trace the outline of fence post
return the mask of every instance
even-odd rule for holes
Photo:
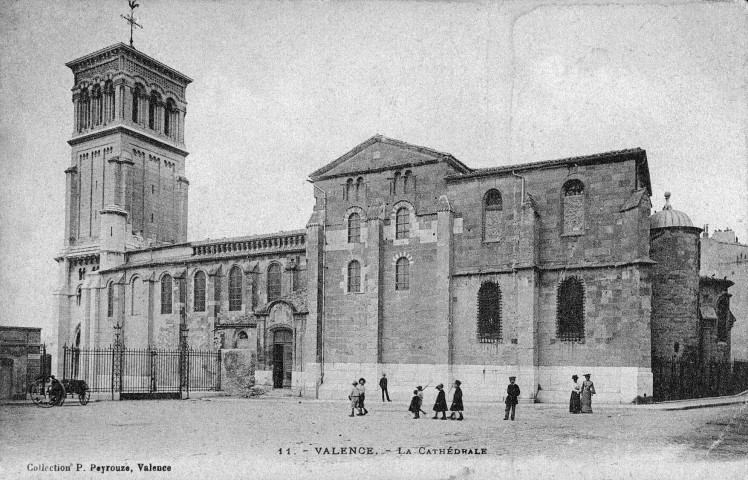
[[[216,355],[217,355],[217,362],[218,366],[217,373],[217,384],[216,391],[220,391],[221,389],[222,371],[222,358],[221,351],[219,350]]]

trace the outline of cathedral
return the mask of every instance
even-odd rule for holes
[[[55,293],[57,321],[54,356],[60,372],[64,345],[80,348],[106,347],[117,339],[128,349],[175,349],[183,340],[192,348],[221,352],[223,390],[236,393],[256,386],[285,389],[309,398],[343,399],[352,380],[364,377],[373,383],[386,372],[394,399],[406,400],[415,386],[459,381],[470,400],[501,400],[508,375],[516,376],[524,401],[568,402],[571,374],[593,373],[599,403],[627,403],[639,395],[653,395],[652,358],[730,359],[730,280],[700,277],[700,229],[665,199],[664,208],[653,215],[647,153],[638,148],[563,159],[488,168],[471,168],[450,154],[377,135],[309,174],[316,202],[307,223],[275,233],[205,241],[187,240],[188,190],[184,128],[189,77],[121,42],[65,64],[73,71],[74,124],[71,165],[67,170],[64,247],[58,256],[59,285]]]

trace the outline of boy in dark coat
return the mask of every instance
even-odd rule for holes
[[[515,417],[515,412],[516,406],[518,402],[518,398],[520,394],[520,390],[519,386],[515,384],[516,377],[512,376],[509,379],[510,383],[507,388],[507,394],[505,402],[506,406],[504,420],[508,420],[510,416],[510,410],[511,412],[511,420],[514,421]]]
[[[463,420],[463,409],[464,411],[462,396],[462,392],[460,387],[461,383],[459,380],[455,380],[454,385],[455,390],[452,401],[452,404],[449,411],[452,411],[450,418],[454,420],[455,418],[455,413],[459,413],[459,418],[456,420]]]
[[[443,389],[443,384],[440,384],[435,387],[439,391],[433,409],[435,412],[433,419],[437,419],[438,413],[442,412],[442,417],[441,419],[445,420],[446,418],[447,405],[446,400],[446,395]]]
[[[382,394],[382,400],[384,403],[385,399],[385,395],[387,402],[391,401],[389,397],[388,390],[388,381],[386,377],[386,373],[383,373],[381,378],[379,382],[379,384]]]
[[[410,404],[409,411],[414,413],[414,419],[420,419],[421,403],[421,398],[417,389],[413,393],[414,395],[412,399]]]

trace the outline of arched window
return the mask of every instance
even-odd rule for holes
[[[78,104],[78,132],[82,131],[88,128],[88,117],[90,100],[87,88],[83,88],[80,93]]]
[[[356,199],[357,201],[362,198],[363,198],[364,194],[364,182],[362,177],[359,177],[356,182],[355,189],[355,193]]]
[[[357,213],[352,213],[348,218],[348,243],[360,243],[360,215]]]
[[[501,307],[501,292],[499,286],[495,283],[491,281],[483,282],[479,289],[478,296],[478,341],[481,343],[491,343],[500,341],[502,337]]]
[[[348,265],[347,272],[348,276],[347,279],[348,293],[360,293],[361,289],[360,267],[360,263],[356,260],[352,260]]]
[[[131,118],[133,123],[139,123],[141,97],[144,95],[144,89],[140,84],[136,84],[132,92],[132,114]]]
[[[172,278],[169,274],[165,274],[161,280],[161,314],[172,314],[172,301],[173,297],[172,286]]]
[[[217,274],[214,277],[214,298],[213,296],[214,304],[214,316],[218,316],[221,310],[221,304],[222,296],[221,292],[222,288],[221,276]]]
[[[158,121],[159,108],[161,101],[160,95],[155,91],[153,91],[150,96],[149,103],[149,110],[148,114],[149,116],[148,125],[150,129],[157,130],[159,127],[159,119]]]
[[[76,305],[79,306],[81,305],[82,291],[82,285],[78,285],[77,289],[76,290]]]
[[[392,193],[393,195],[397,195],[398,185],[400,181],[401,177],[401,173],[399,171],[394,173],[392,188]]]
[[[405,239],[409,237],[410,225],[410,214],[409,209],[405,207],[402,207],[396,211],[396,239]]]
[[[346,184],[344,192],[344,199],[349,201],[352,197],[354,186],[354,182],[352,178],[349,178],[346,182]]]
[[[237,337],[239,341],[240,340],[248,340],[248,336],[246,332],[242,330],[242,331],[239,332]]]
[[[103,111],[102,93],[101,88],[98,84],[94,84],[92,91],[92,125],[98,125],[102,123]]]
[[[268,269],[267,274],[267,301],[270,302],[280,298],[282,294],[282,287],[281,266],[277,263],[272,263]]]
[[[114,312],[114,285],[112,281],[108,286],[108,291],[107,296],[108,302],[107,313],[107,317],[112,317]]]
[[[107,80],[105,84],[103,92],[104,94],[104,107],[103,109],[104,113],[103,122],[107,123],[111,122],[114,118],[114,104],[115,106],[114,97],[114,89],[112,80]]]
[[[403,188],[402,190],[403,194],[406,194],[413,190],[414,185],[412,185],[412,179],[413,181],[412,173],[410,170],[406,170],[408,171],[405,171],[402,178],[403,184]]]
[[[581,281],[575,277],[569,277],[559,285],[557,293],[557,339],[564,341],[578,341],[585,339],[584,314],[584,287]]]
[[[202,271],[196,272],[194,277],[193,298],[193,308],[195,312],[204,312],[206,303],[205,295],[206,291],[206,274]]]
[[[409,271],[410,263],[408,258],[404,257],[400,257],[396,262],[395,269],[395,290],[409,290],[409,278],[410,276]]]
[[[584,234],[584,218],[585,214],[584,201],[584,185],[580,180],[574,179],[566,182],[563,187],[563,230],[564,234]]]
[[[175,115],[175,104],[173,99],[169,98],[166,103],[164,119],[164,134],[172,138],[176,138],[173,131],[175,122],[174,123],[175,118],[173,118]]]
[[[229,311],[237,311],[241,310],[242,304],[242,273],[240,267],[234,266],[229,273]]]
[[[729,296],[724,295],[718,300],[717,307],[717,342],[727,342],[729,337],[729,319],[730,315],[729,300]]]
[[[502,203],[502,197],[500,192],[495,189],[491,189],[484,195],[483,206],[483,229],[485,242],[493,242],[500,241],[501,237]]]
[[[138,277],[132,277],[130,285],[131,315],[135,315],[138,314],[137,308],[138,302],[138,296],[137,285]]]

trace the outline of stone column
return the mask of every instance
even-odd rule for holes
[[[62,257],[57,259],[58,265],[58,286],[54,294],[54,303],[57,314],[57,321],[53,323],[51,338],[54,340],[48,351],[52,356],[51,373],[61,378],[63,374],[63,367],[62,363],[63,355],[63,348],[69,337],[70,325],[70,306],[69,275],[70,263],[67,258]]]
[[[79,98],[80,96],[77,90],[73,95],[73,99],[72,99],[74,106],[73,133],[73,137],[77,134],[79,130]]]
[[[384,220],[383,207],[376,205],[371,207],[367,213],[366,227],[367,231],[366,243],[364,251],[364,259],[365,264],[361,266],[364,277],[362,287],[366,300],[366,317],[367,321],[365,338],[376,339],[370,347],[370,351],[362,352],[363,356],[358,360],[365,364],[373,364],[377,366],[383,361],[383,330],[384,326],[383,321],[384,284],[383,279],[383,224]],[[368,372],[367,377],[377,378],[379,371]]]
[[[308,302],[308,315],[304,337],[305,341],[303,363],[306,363],[303,395],[310,397],[318,397],[318,390],[324,379],[323,350],[324,308],[324,246],[325,242],[323,225],[325,216],[324,205],[316,207],[306,226],[306,262]]]
[[[178,179],[178,211],[176,212],[178,217],[177,238],[177,242],[187,242],[188,214],[188,198],[189,182],[185,177],[179,176]]]
[[[66,178],[65,216],[65,232],[64,245],[69,247],[70,240],[75,234],[73,225],[77,223],[77,218],[75,206],[76,202],[74,200],[77,195],[77,181],[76,177],[77,173],[77,166],[72,166],[65,170]]]
[[[454,337],[452,307],[452,290],[451,279],[453,271],[453,238],[454,214],[447,196],[441,195],[437,209],[437,241],[434,270],[440,273],[434,286],[438,291],[438,305],[436,305],[435,327],[437,335],[443,335],[444,339],[442,350],[444,354],[443,364],[448,365],[449,375],[449,382],[452,383],[454,375],[452,371],[452,366],[454,362]]]

